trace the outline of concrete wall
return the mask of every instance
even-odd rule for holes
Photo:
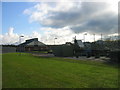
[[[2,47],[2,53],[7,53],[16,52],[16,47]]]

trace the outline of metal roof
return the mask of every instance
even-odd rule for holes
[[[80,47],[84,47],[84,45],[81,40],[77,40],[77,42],[79,46]]]
[[[35,46],[36,45],[41,46],[45,46],[45,44],[39,41],[38,42],[38,38],[34,38],[32,39],[26,40],[26,42],[19,44],[22,46]]]

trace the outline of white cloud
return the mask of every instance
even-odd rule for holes
[[[56,41],[57,44],[64,44],[67,40],[67,42],[71,42],[72,38],[71,36],[73,35],[73,32],[69,29],[65,27],[66,28],[61,28],[57,29],[48,27],[46,28],[42,28],[43,31],[44,29],[44,34],[42,36],[41,41],[47,44],[54,44],[54,39],[57,38]],[[68,37],[69,37],[69,38],[68,39]]]
[[[0,35],[0,44],[2,44],[2,41],[3,35]]]
[[[25,37],[21,37],[21,43],[25,42],[25,40],[33,38],[38,38],[38,40],[46,44],[54,44],[55,41],[55,44],[65,44],[65,42],[73,42],[73,37],[74,39],[75,35],[77,40],[81,40],[84,41],[83,38],[84,40],[84,33],[85,33],[87,32],[79,33],[77,34],[72,31],[69,27],[59,28],[56,29],[56,28],[47,27],[41,28],[41,31],[45,31],[43,32],[45,33],[41,34],[35,31],[29,35],[22,34],[20,35],[16,33],[14,33],[14,28],[12,27],[10,27],[8,31],[8,32],[3,35],[0,35],[0,39],[2,39],[2,43],[1,41],[0,44],[14,44],[16,45],[20,43],[19,40],[20,40],[19,36],[21,36],[21,35]],[[90,42],[94,41],[94,38],[92,34],[88,33],[87,34],[85,37],[85,41],[91,41]],[[100,39],[100,35],[97,35],[96,33],[96,40]],[[58,39],[55,39],[56,38]]]
[[[75,35],[77,40],[81,40],[84,41],[84,33],[86,32],[81,33],[77,33],[77,34],[72,31],[69,27],[59,28],[55,29],[57,28],[45,27],[47,28],[43,28],[41,29],[45,32],[44,33],[41,38],[41,41],[47,44],[54,44],[54,39],[56,44],[65,44],[65,42],[73,42],[73,37],[74,39]],[[89,33],[88,33],[87,34],[85,37],[85,41],[90,41],[90,42],[94,41],[94,39],[93,34]],[[100,39],[100,35],[98,34],[96,34],[95,37],[96,40]],[[55,39],[56,37],[57,39],[55,41]]]
[[[62,1],[60,2],[42,2],[37,4],[33,7],[30,10],[31,14],[29,14],[29,18],[30,22],[36,22],[40,23],[44,27],[59,28],[63,28],[68,26],[72,28],[72,31],[79,32],[89,32],[94,33],[92,32],[99,33],[113,33],[115,29],[116,32],[117,26],[117,13],[115,9],[116,3],[102,2],[67,2]],[[73,1],[75,0],[71,0]],[[112,24],[111,22],[112,20]],[[77,24],[77,28],[76,26]]]
[[[34,31],[33,32],[31,35],[26,35],[22,34],[20,35],[16,33],[14,33],[14,28],[12,27],[11,26],[8,30],[8,32],[2,35],[0,35],[0,44],[19,44],[20,42],[20,37],[21,35],[25,37],[21,37],[21,43],[28,39],[35,38],[39,38],[37,39],[41,40],[41,36],[38,32]]]
[[[5,44],[11,44],[18,41],[19,37],[19,35],[15,33],[13,33],[14,29],[13,27],[10,27],[8,31],[8,33],[6,33],[3,35],[1,35],[2,39],[1,37],[2,41],[1,39],[2,42],[0,43]]]
[[[41,40],[41,34],[35,31],[33,31],[33,33],[28,37],[33,38],[38,38],[38,40]]]
[[[28,15],[32,13],[31,12],[29,9],[25,9],[23,13]]]

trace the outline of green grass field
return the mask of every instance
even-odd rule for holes
[[[3,69],[2,75],[3,79],[2,82],[3,88],[117,88],[118,86],[118,69],[117,67],[106,64],[100,62],[90,61],[81,61],[68,59],[53,57],[37,57],[30,55],[32,54],[27,54],[23,53],[21,56],[17,53],[6,53],[8,54],[3,54],[2,61],[2,71]]]

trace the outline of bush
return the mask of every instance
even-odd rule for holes
[[[120,51],[111,51],[109,57],[110,55],[110,60],[111,62],[120,63],[119,61],[120,57]]]

